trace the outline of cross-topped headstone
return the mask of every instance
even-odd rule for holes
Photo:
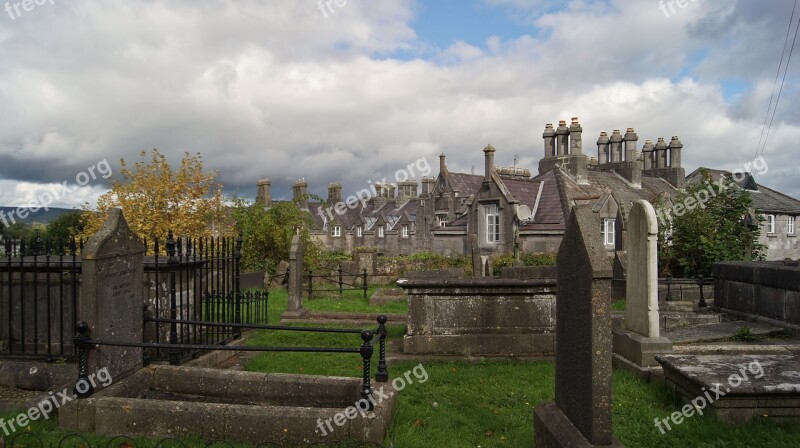
[[[304,318],[309,312],[303,307],[302,300],[302,287],[304,272],[303,258],[304,258],[302,242],[300,234],[298,229],[292,240],[289,257],[289,275],[288,294],[287,311],[283,313],[282,318],[293,319]]]

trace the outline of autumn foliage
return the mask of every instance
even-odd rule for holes
[[[110,191],[101,196],[94,212],[88,203],[84,205],[84,236],[92,236],[102,225],[110,208],[121,208],[131,229],[141,237],[146,238],[151,249],[154,238],[164,239],[170,229],[177,236],[201,237],[208,236],[221,236],[228,233],[228,227],[225,223],[221,184],[215,181],[217,173],[204,172],[200,154],[191,155],[185,152],[179,169],[173,170],[164,155],[154,148],[149,157],[146,151],[140,152],[140,160],[131,167],[122,158],[120,168],[111,180]]]

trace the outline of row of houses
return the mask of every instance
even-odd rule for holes
[[[619,238],[624,238],[624,220],[633,203],[641,199],[670,206],[682,188],[700,179],[700,168],[687,177],[681,163],[683,145],[679,138],[648,140],[639,148],[639,138],[634,129],[601,133],[597,141],[597,157],[584,154],[581,125],[576,117],[569,124],[562,120],[557,127],[547,123],[543,133],[543,154],[538,167],[538,175],[532,176],[529,169],[495,166],[495,149],[491,144],[484,147],[484,171],[482,175],[452,172],[447,168],[446,155],[439,155],[439,176],[386,185],[377,183],[370,198],[364,202],[343,201],[341,184],[330,184],[326,201],[309,201],[308,182],[300,180],[293,185],[293,200],[313,217],[312,235],[331,250],[348,251],[361,247],[371,247],[386,255],[404,255],[422,251],[430,251],[446,255],[469,255],[476,251],[483,255],[506,253],[515,249],[536,253],[557,251],[564,233],[566,218],[575,204],[589,204],[601,219],[598,237],[612,254]],[[800,246],[797,242],[795,220],[800,213],[800,201],[758,184],[750,173],[735,178],[737,187],[751,191],[756,211],[766,216],[760,241],[767,247],[767,259],[800,258]],[[258,181],[258,202],[268,208],[272,203],[269,178]],[[715,179],[733,174],[725,171],[710,170]]]

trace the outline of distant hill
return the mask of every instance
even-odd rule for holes
[[[0,206],[0,211],[4,212],[4,215],[0,215],[5,218],[10,225],[12,223],[8,216],[12,216],[17,222],[21,221],[31,225],[35,223],[46,225],[53,221],[64,214],[77,211],[81,211],[80,209],[50,208],[46,211],[43,209],[39,210],[35,213],[29,213],[25,219],[21,219],[17,216],[16,211],[17,207],[10,207]]]

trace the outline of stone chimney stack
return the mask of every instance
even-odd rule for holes
[[[635,132],[633,128],[628,128],[626,133],[624,137],[625,145],[625,161],[629,162],[633,162],[637,161],[638,156],[637,151],[637,146],[638,136]]]
[[[302,210],[308,210],[308,185],[305,179],[300,179],[294,183],[293,188],[293,201],[298,204],[298,207]]]
[[[667,168],[667,151],[668,147],[664,139],[665,138],[659,138],[655,146],[654,160],[655,164],[654,169]]]
[[[270,189],[271,185],[269,178],[263,178],[258,181],[257,186],[257,192],[256,203],[262,204],[266,208],[271,208],[271,193]]]
[[[611,160],[608,162],[617,163],[623,161],[622,148],[623,137],[619,129],[614,130],[610,139],[610,150]]]
[[[569,129],[566,125],[566,121],[562,120],[559,122],[559,126],[556,131],[556,137],[557,155],[559,156],[568,155],[569,148],[568,138],[569,140]]]
[[[416,180],[409,180],[407,181],[399,182],[398,187],[398,199],[405,199],[416,198],[418,195],[418,186]]]
[[[441,153],[439,157],[440,161],[440,171],[439,169],[440,174],[448,173],[447,172],[447,170],[445,161],[446,157],[444,153]]]
[[[683,146],[678,136],[673,136],[671,141],[669,145],[670,155],[670,168],[681,168],[681,154]]]
[[[555,157],[556,153],[555,146],[555,130],[552,124],[547,124],[543,134],[544,144],[544,158],[550,158]]]
[[[582,154],[582,128],[578,120],[578,117],[573,117],[569,130],[570,147],[569,151],[570,155],[578,155]]]
[[[436,178],[434,177],[430,177],[424,176],[422,180],[422,191],[421,196],[429,196],[433,194],[434,190],[434,186]]]
[[[328,204],[336,204],[342,202],[342,193],[341,195],[342,188],[341,184],[337,183],[330,183],[328,189]]]
[[[653,156],[655,147],[651,139],[647,139],[642,149],[643,162],[645,171],[650,171],[653,167]]]
[[[598,150],[598,160],[600,165],[606,164],[610,162],[609,145],[609,138],[606,131],[602,131],[597,142]]]
[[[484,182],[489,182],[494,171],[494,160],[495,148],[490,144],[485,147],[483,151],[485,154],[485,171]]]

